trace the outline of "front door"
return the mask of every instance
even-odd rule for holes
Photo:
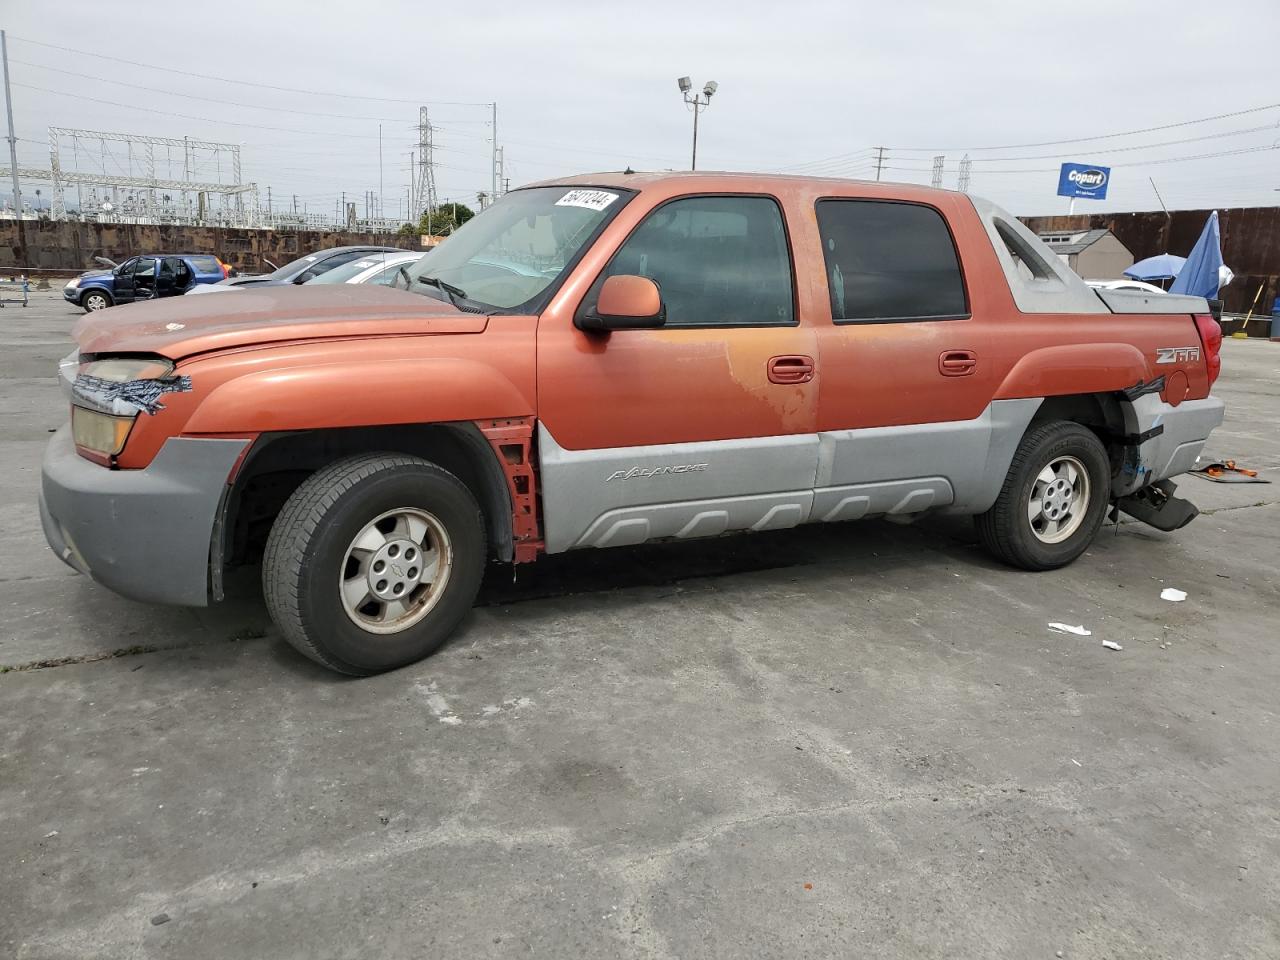
[[[817,380],[815,335],[798,317],[791,255],[781,207],[772,196],[679,196],[649,210],[623,211],[631,222],[642,216],[579,302],[554,303],[541,319],[538,334],[538,395],[545,536],[549,553],[580,546],[607,546],[662,537],[706,536],[734,529],[769,529],[799,524],[808,514],[817,459],[816,416]],[[584,333],[573,326],[573,316],[592,309],[604,279],[613,275],[642,275],[658,282],[667,314],[663,328]]]
[[[155,257],[137,257],[123,265],[115,280],[116,303],[125,303],[152,298],[155,294],[156,286],[157,261]]]

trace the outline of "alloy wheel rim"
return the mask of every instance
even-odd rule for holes
[[[106,306],[105,298],[98,296],[90,296],[87,300],[87,306],[90,311],[96,311],[104,309]]]
[[[1038,540],[1047,544],[1059,543],[1071,537],[1081,526],[1088,510],[1090,498],[1090,479],[1082,461],[1072,456],[1061,456],[1049,461],[1035,477],[1027,504],[1027,516],[1032,531]]]
[[[353,538],[346,551],[339,573],[338,587],[343,607],[349,618],[361,629],[374,634],[396,634],[421,621],[435,607],[447,584],[452,568],[452,546],[446,529],[434,515],[420,508],[400,507],[383,513],[366,524]]]

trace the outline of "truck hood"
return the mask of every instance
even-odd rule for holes
[[[86,314],[72,332],[83,354],[154,353],[175,360],[200,353],[263,344],[314,339],[480,333],[487,327],[487,316],[463,312],[442,301],[376,285],[340,285],[248,287],[234,296],[168,298]]]
[[[83,272],[76,278],[82,281],[107,277],[112,276],[112,270],[108,269],[96,269]]]

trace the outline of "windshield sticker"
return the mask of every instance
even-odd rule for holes
[[[365,268],[377,265],[377,261],[367,260],[362,260],[354,264],[354,267],[359,268]]]
[[[556,202],[556,206],[574,206],[586,208],[595,211],[602,211],[618,198],[617,194],[599,190],[584,190],[580,189],[570,191]]]

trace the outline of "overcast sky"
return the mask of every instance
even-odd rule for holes
[[[8,34],[20,166],[49,167],[48,125],[240,143],[246,180],[271,187],[275,204],[331,211],[342,191],[356,201],[382,181],[385,210],[395,216],[407,188],[409,153],[416,148],[417,103],[428,104],[436,133],[438,195],[469,201],[489,186],[489,107],[495,100],[511,185],[604,168],[688,169],[692,119],[677,90],[676,77],[719,81],[719,91],[699,124],[699,167],[875,176],[872,147],[886,146],[883,178],[928,183],[932,155],[946,154],[944,186],[954,187],[962,154],[973,157],[971,189],[1022,214],[1066,212],[1067,201],[1054,195],[1061,160],[1114,166],[1109,201],[1078,201],[1077,211],[1156,209],[1151,176],[1171,208],[1272,204],[1280,196],[1280,105],[1280,85],[1274,56],[1280,27],[1278,0],[1030,2],[705,2],[573,3],[556,0],[441,4],[393,0],[285,2],[126,7],[99,2],[6,0],[0,18]],[[1097,137],[1252,109],[1239,116],[1127,136],[1043,147],[990,148]],[[120,151],[97,164],[128,165]],[[239,81],[207,80],[153,67]]]

